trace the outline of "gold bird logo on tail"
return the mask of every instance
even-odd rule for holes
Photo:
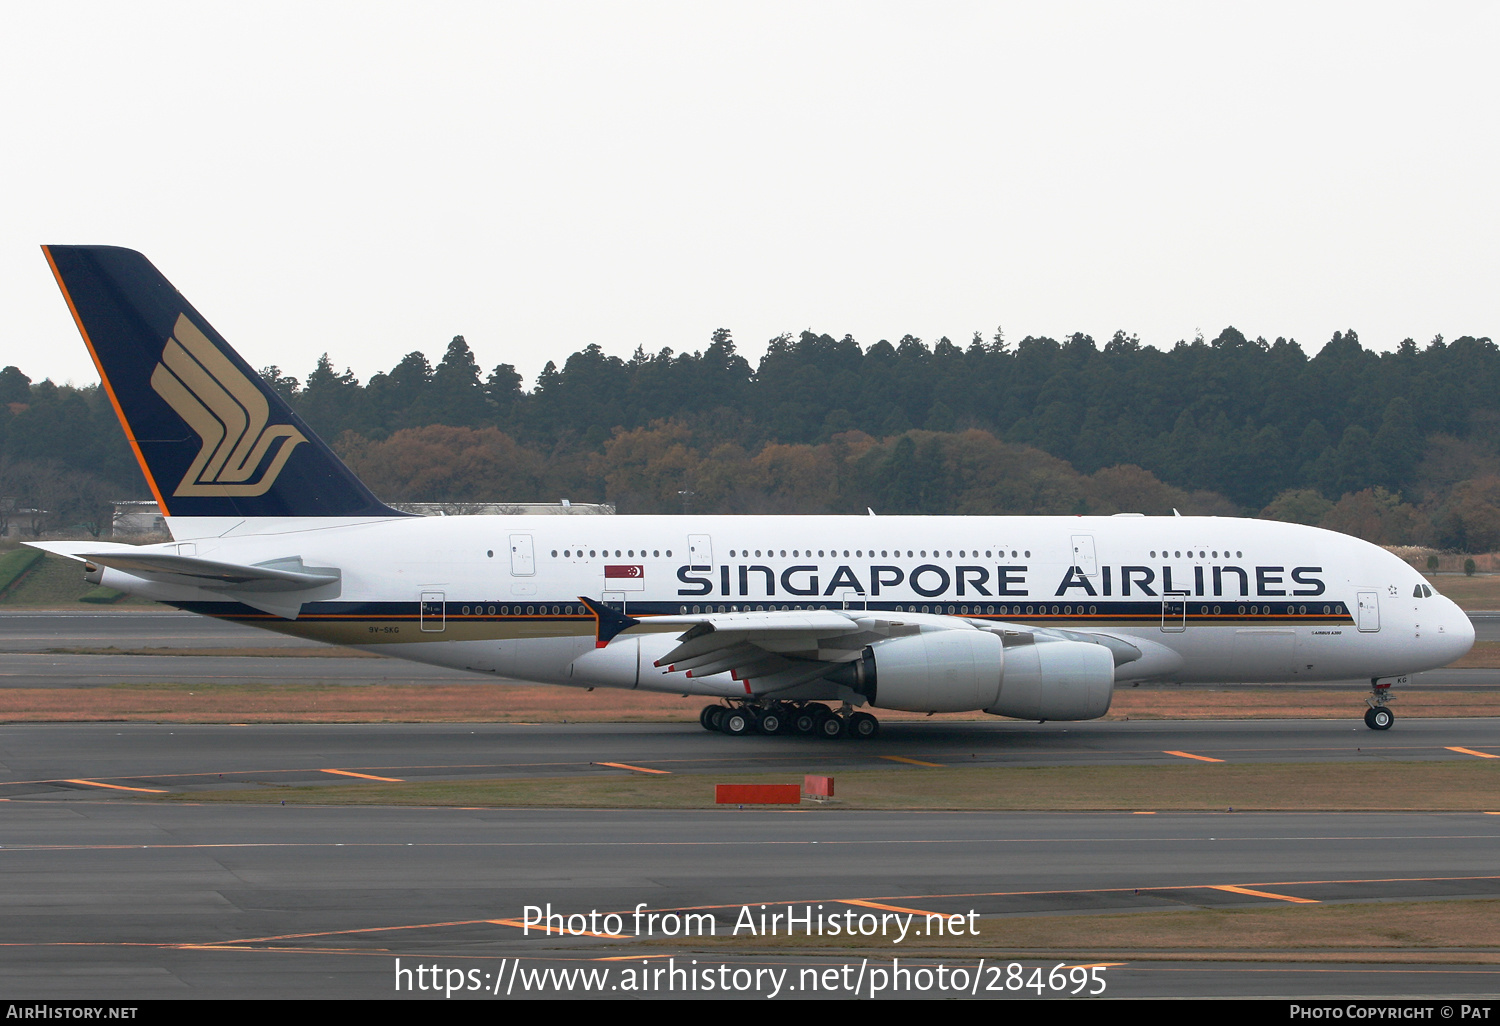
[[[286,424],[268,426],[269,406],[258,388],[184,315],[180,315],[151,378],[151,386],[201,438],[202,447],[173,494],[177,496],[259,496],[271,489],[295,446],[307,440],[298,429]]]

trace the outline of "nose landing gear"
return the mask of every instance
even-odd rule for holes
[[[1372,680],[1371,694],[1367,699],[1368,708],[1364,716],[1364,722],[1369,729],[1382,731],[1390,729],[1394,722],[1394,714],[1387,705],[1393,699],[1389,692],[1393,683],[1399,682],[1406,683],[1407,677],[1396,678],[1376,678]]]

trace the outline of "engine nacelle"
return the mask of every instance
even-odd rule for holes
[[[1080,641],[1042,641],[1037,643],[1015,645],[1007,648],[1005,670],[998,700],[984,709],[989,713],[1024,719],[1043,720],[1077,720],[1098,718],[1106,714],[1112,701],[1115,671],[1113,654],[1106,646]]]
[[[865,648],[859,660],[844,665],[828,677],[864,695],[872,707],[920,712],[958,712],[979,710],[1024,719],[1091,719],[1104,715],[1111,704],[1114,680],[1114,656],[1109,648],[1085,641],[1035,640],[1029,635],[1010,635],[1008,645],[999,634],[980,630],[944,630],[881,641]]]
[[[1005,650],[999,635],[979,630],[941,630],[881,641],[865,648],[859,661],[842,666],[830,679],[847,684],[878,708],[923,712],[954,712],[984,709],[999,698],[1005,662]]]

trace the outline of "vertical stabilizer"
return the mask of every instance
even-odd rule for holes
[[[163,515],[179,517],[240,517],[251,518],[402,516],[379,501],[142,254],[127,249],[98,246],[44,246],[45,253]]]

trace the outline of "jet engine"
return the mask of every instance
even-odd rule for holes
[[[866,697],[872,707],[923,712],[953,712],[979,710],[1022,719],[1091,719],[1104,715],[1110,706],[1114,681],[1114,657],[1109,647],[1084,641],[1041,639],[1029,634],[1001,634],[980,630],[943,630],[880,641],[865,647],[859,658],[829,674],[829,679],[848,686]]]

